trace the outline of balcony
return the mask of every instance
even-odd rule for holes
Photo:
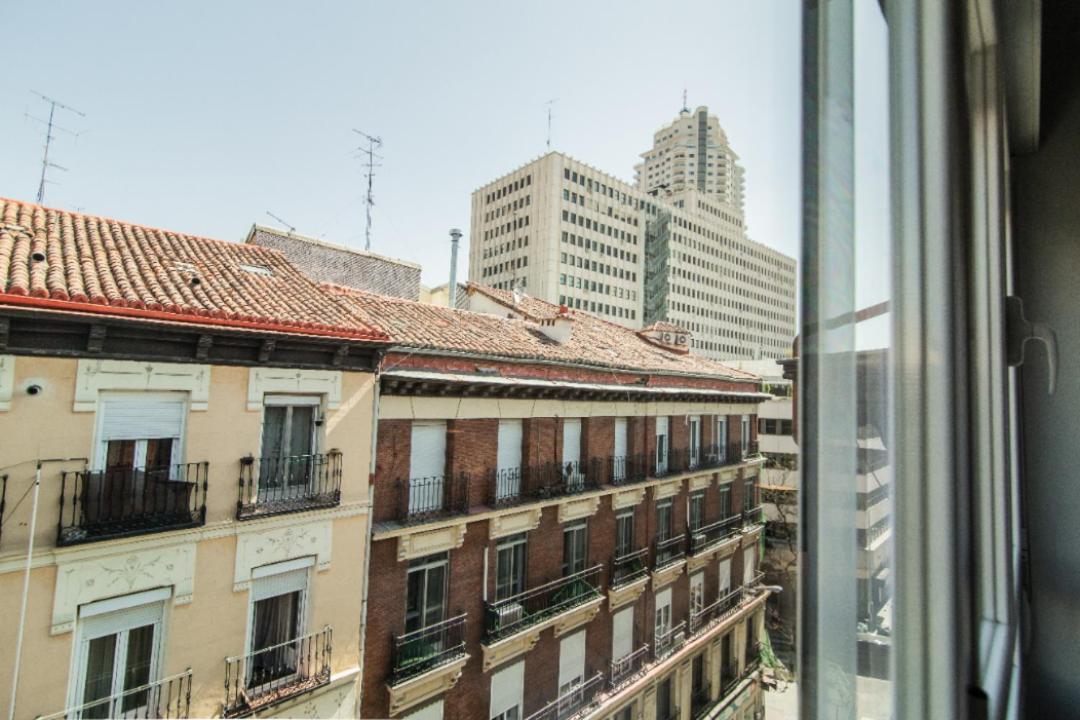
[[[685,537],[681,534],[674,537],[662,540],[659,539],[654,542],[654,563],[653,572],[659,571],[674,564],[679,561],[684,559],[685,555]]]
[[[610,456],[601,460],[604,464],[600,477],[616,486],[620,486],[644,482],[647,478],[646,465],[644,456],[640,454],[632,455]]]
[[[697,690],[692,692],[691,699],[691,719],[696,720],[702,717],[711,709],[713,704],[711,696],[711,683],[705,682]]]
[[[331,674],[332,628],[326,627],[322,630],[240,656],[226,658],[225,697],[222,714],[227,717],[247,716],[329,683]]]
[[[155,468],[118,468],[101,471],[62,472],[57,545],[63,546],[199,526],[205,522],[208,463],[202,462]]]
[[[739,609],[743,599],[744,592],[742,588],[736,588],[698,611],[692,611],[690,616],[689,627],[691,635],[695,634],[715,622],[731,616]]]
[[[486,604],[486,642],[491,643],[600,597],[600,578],[602,566],[598,565],[581,572],[553,581],[500,601]]]
[[[604,677],[602,673],[597,673],[591,677],[547,704],[539,710],[528,716],[525,720],[567,720],[591,706],[598,692],[604,687]]]
[[[421,522],[450,516],[466,514],[470,506],[469,497],[469,476],[463,473],[455,476],[440,475],[399,480],[397,484],[398,497],[397,504],[399,521],[405,524]]]
[[[595,462],[590,463],[569,461],[541,464],[530,469],[530,485],[534,490],[536,496],[542,498],[550,498],[567,496],[599,488],[598,477],[602,466]]]
[[[763,515],[763,510],[761,504],[754,504],[749,507],[744,509],[742,515],[742,522],[744,526],[749,526],[761,524],[765,522]]]
[[[685,641],[686,636],[685,627],[685,622],[682,621],[677,624],[666,631],[657,634],[655,638],[653,658],[656,662],[669,656],[681,647]]]
[[[522,503],[528,496],[525,483],[525,474],[522,467],[514,467],[491,471],[489,482],[489,505],[496,508],[507,507]]]
[[[611,563],[611,576],[610,585],[613,589],[622,587],[646,576],[648,572],[647,563],[648,548],[643,549],[620,556],[613,557]]]
[[[726,444],[714,444],[703,446],[700,458],[700,467],[709,469],[723,467],[740,463],[742,459],[742,451],[739,443],[728,443]]]
[[[189,717],[191,695],[192,673],[190,668],[184,672],[82,704],[51,715],[39,716],[37,720],[62,720],[84,718],[175,718],[184,719]]]
[[[325,454],[255,457],[249,455],[240,460],[241,467],[236,518],[242,520],[337,506],[340,502],[342,455],[340,451],[332,450]]]
[[[393,666],[390,684],[395,685],[406,681],[429,670],[455,661],[465,656],[466,613],[456,617],[393,638]]]
[[[688,531],[690,550],[690,555],[697,555],[708,551],[718,546],[725,540],[739,534],[743,520],[740,515],[734,515],[722,520],[700,527],[695,530]]]
[[[649,644],[644,644],[638,649],[619,659],[612,662],[610,674],[610,689],[616,690],[631,680],[644,670],[649,656]]]

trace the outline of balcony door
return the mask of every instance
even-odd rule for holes
[[[731,575],[732,559],[729,557],[720,561],[718,576],[719,574],[718,590],[720,598],[726,597],[731,591]]]
[[[727,417],[718,415],[714,417],[714,436],[713,441],[716,447],[717,458],[721,462],[726,461],[727,457],[728,429]]]
[[[296,496],[305,494],[311,483],[316,470],[316,435],[320,399],[313,396],[302,396],[268,395],[265,400],[259,473],[259,495],[270,494],[276,496]]]
[[[276,686],[287,684],[295,678],[302,662],[299,638],[304,634],[309,572],[306,568],[273,573],[256,579],[252,582],[250,628],[246,681],[249,690],[257,689],[260,694]]]
[[[497,547],[496,558],[496,578],[495,601],[498,602],[518,595],[525,591],[527,548],[526,535],[523,533],[500,540]]]
[[[568,489],[575,490],[584,488],[584,475],[581,471],[581,419],[564,419],[563,424],[563,438],[562,451],[563,479]]]
[[[628,476],[628,442],[627,419],[622,417],[615,418],[614,428],[613,469],[613,476],[612,480],[616,483],[622,482],[626,480]]]
[[[667,649],[667,645],[670,641],[670,633],[672,625],[671,599],[672,595],[671,588],[667,588],[655,594],[654,626],[654,646],[661,654]]]
[[[745,548],[743,556],[744,561],[743,566],[744,572],[743,585],[749,587],[752,585],[756,569],[756,564],[758,549],[757,544]]]
[[[521,470],[523,427],[521,420],[501,420],[498,425],[496,486],[495,490],[497,503],[511,500],[520,496],[522,476]]]
[[[747,455],[749,448],[751,433],[750,417],[746,414],[741,417],[740,440],[740,448],[741,452],[744,457]]]
[[[689,439],[689,467],[694,468],[700,464],[701,446],[701,419],[697,416],[691,416],[688,421]]]
[[[559,652],[559,690],[558,713],[559,718],[567,717],[583,705],[584,700],[583,693],[579,691],[585,680],[585,659],[586,631],[582,630],[561,640]]]
[[[445,620],[448,578],[448,556],[444,553],[435,555],[413,561],[410,565],[407,577],[407,593],[405,611],[405,632],[409,633],[438,624]]]
[[[705,606],[705,576],[704,572],[699,572],[690,578],[690,614],[693,616],[701,613]]]
[[[146,717],[148,708],[153,707],[152,688],[144,688],[157,677],[162,629],[163,602],[158,601],[118,610],[94,613],[95,607],[105,610],[117,600],[95,603],[80,612],[79,620],[74,704],[80,708],[69,715],[78,718],[109,718]]]
[[[411,430],[408,512],[412,515],[441,510],[444,506],[446,449],[446,422],[413,422]]]
[[[656,422],[655,455],[654,464],[656,476],[662,476],[667,473],[669,449],[669,419],[666,417],[657,417]]]
[[[564,577],[584,571],[587,563],[587,521],[582,520],[569,524],[564,529],[564,547],[563,570]]]

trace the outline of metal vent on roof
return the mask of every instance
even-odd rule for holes
[[[266,266],[246,264],[240,264],[239,267],[243,270],[254,275],[267,276],[273,276],[273,272],[272,269]]]
[[[198,269],[194,264],[184,261],[174,260],[172,264],[174,269],[180,272],[193,273],[197,273]]]

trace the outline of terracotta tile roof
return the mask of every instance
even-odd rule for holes
[[[570,339],[564,345],[548,339],[540,330],[535,320],[555,317],[559,306],[532,298],[524,298],[517,307],[527,313],[528,319],[507,318],[489,314],[454,309],[368,293],[338,286],[322,285],[347,301],[361,321],[384,328],[394,345],[509,358],[536,359],[633,371],[694,375],[699,377],[745,380],[758,379],[753,374],[731,368],[698,356],[674,353],[663,349],[639,337],[636,332],[581,311],[569,311],[574,323]],[[469,283],[469,291],[483,293],[500,303],[511,302],[510,294]]]
[[[278,251],[251,245],[210,239],[0,198],[0,304],[25,306],[301,334],[380,340],[386,337],[377,327],[360,323],[342,302],[299,273]]]

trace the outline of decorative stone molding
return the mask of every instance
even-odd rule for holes
[[[467,526],[462,523],[424,532],[418,532],[400,536],[398,540],[398,560],[403,561],[460,548],[463,544]]]
[[[695,571],[704,567],[714,560],[718,546],[712,546],[707,550],[698,555],[690,556],[687,561],[687,572],[691,574]]]
[[[464,666],[469,659],[469,655],[464,655],[459,659],[447,664],[441,665],[418,676],[396,685],[387,685],[390,696],[389,716],[396,716],[406,710],[454,688],[460,678]]]
[[[674,496],[678,494],[682,488],[682,478],[676,478],[657,484],[654,488],[654,499],[662,499]]]
[[[193,411],[205,411],[208,405],[211,371],[210,365],[113,360],[93,360],[79,359],[77,367],[74,404],[74,412],[93,412],[97,410],[99,392],[113,390],[170,391],[185,391],[189,393],[189,408]]]
[[[604,597],[599,597],[582,605],[577,606],[558,616],[553,623],[555,637],[559,637],[591,621],[598,613],[604,601]]]
[[[11,355],[0,355],[0,411],[10,411],[14,385],[14,374],[15,356]]]
[[[651,576],[654,591],[659,589],[673,581],[682,574],[686,567],[686,560],[681,560],[658,571],[652,571]]]
[[[541,631],[546,625],[541,624],[526,629],[509,637],[490,644],[482,644],[483,654],[483,670],[487,672],[500,665],[531,650],[538,643]]]
[[[736,550],[742,546],[742,541],[741,536],[736,535],[727,540],[726,540],[716,547],[717,560],[722,560],[734,554]]]
[[[649,579],[646,575],[639,579],[622,587],[608,589],[608,600],[609,610],[612,611],[624,605],[634,602],[644,591]]]
[[[72,631],[79,605],[111,597],[172,585],[174,605],[189,604],[194,588],[196,547],[193,543],[184,545],[121,553],[66,562],[58,558],[50,634],[55,635]]]
[[[639,505],[644,501],[645,491],[645,487],[638,487],[627,490],[618,492],[612,495],[612,507],[616,510]]]
[[[600,496],[594,496],[560,503],[558,507],[558,522],[561,524],[570,521],[592,516],[599,510]]]
[[[722,471],[718,474],[718,484],[723,484],[731,482],[735,480],[738,474],[738,468],[729,468]]]
[[[756,543],[760,540],[761,529],[761,525],[755,525],[752,529],[744,531],[741,540],[742,547],[748,547]]]
[[[318,570],[322,571],[330,568],[332,541],[332,520],[320,520],[308,523],[287,526],[259,532],[243,532],[237,538],[233,588],[237,593],[248,589],[254,568],[262,565],[315,555]]]
[[[542,514],[542,507],[535,507],[527,510],[497,515],[491,518],[489,525],[489,538],[495,539],[536,529],[539,525]]]
[[[694,476],[690,478],[690,490],[693,491],[701,490],[705,489],[711,485],[713,481],[713,474],[710,472],[703,472],[705,473]]]
[[[340,406],[342,389],[342,371],[292,369],[255,367],[249,369],[249,375],[247,401],[247,410],[252,411],[261,410],[266,393],[287,393],[320,394],[326,395],[327,409],[335,409]]]

